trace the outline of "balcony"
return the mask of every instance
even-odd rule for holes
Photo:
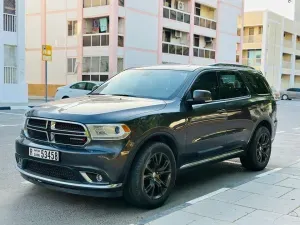
[[[109,46],[109,33],[100,33],[98,34],[84,34],[83,37],[83,47],[94,47]]]
[[[175,20],[179,22],[183,22],[189,24],[190,22],[190,14],[186,12],[181,11],[176,9],[173,9],[169,7],[164,7],[163,10],[163,17],[169,19]]]
[[[101,15],[101,16],[105,15],[109,15],[110,6],[109,6],[111,0],[84,0],[83,11],[83,18],[91,18],[96,17]]]
[[[284,61],[286,60],[282,61],[282,67],[286,69],[292,69],[292,65],[291,61]]]
[[[193,50],[194,54],[193,52],[194,57],[206,58],[211,59],[215,59],[215,50],[202,48],[197,47],[193,47]]]
[[[261,43],[262,41],[262,35],[247,35],[249,36],[244,36],[243,40],[245,44],[246,43]]]
[[[108,5],[110,4],[110,0],[84,0],[83,3],[83,8],[86,8],[95,7]]]
[[[5,13],[3,15],[3,30],[9,32],[17,32],[17,16],[13,14],[9,14]]]
[[[261,58],[243,58],[242,60],[242,64],[246,66],[256,67],[260,67],[261,65]]]
[[[284,47],[288,48],[292,48],[293,47],[293,43],[292,40],[288,40],[284,39],[284,44],[283,42],[284,46]]]
[[[189,46],[185,45],[169,43],[170,42],[163,42],[162,45],[162,51],[163,53],[179,55],[185,56],[189,56]]]
[[[195,15],[194,25],[207,28],[209,29],[216,30],[216,21],[211,19],[209,19],[199,16]]]
[[[18,83],[17,74],[17,69],[16,67],[12,67],[4,66],[4,84],[16,84]]]

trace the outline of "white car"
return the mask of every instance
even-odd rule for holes
[[[102,82],[84,81],[80,82],[79,82],[64,86],[58,88],[56,93],[55,96],[55,100],[63,99],[68,98],[83,96],[88,94],[92,91],[94,90],[102,84],[104,83]]]

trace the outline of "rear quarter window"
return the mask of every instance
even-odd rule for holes
[[[243,72],[245,79],[245,81],[247,85],[251,90],[251,92],[253,92],[256,94],[264,95],[266,94],[270,94],[270,89],[269,85],[265,79],[259,73],[247,72]]]

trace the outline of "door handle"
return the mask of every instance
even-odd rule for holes
[[[224,109],[220,109],[216,111],[218,112],[216,113],[221,113],[219,114],[224,113],[228,112]]]

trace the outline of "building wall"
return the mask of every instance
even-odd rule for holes
[[[255,27],[255,37],[257,34],[258,25],[263,24],[263,32],[261,41],[255,41],[255,43],[244,43],[243,48],[244,50],[243,57],[247,57],[247,52],[250,49],[262,49],[261,64],[260,69],[266,77],[270,85],[279,90],[298,85],[295,75],[300,75],[300,64],[296,63],[296,56],[300,56],[300,44],[297,44],[297,36],[300,36],[300,22],[289,20],[289,19],[270,11],[259,11],[257,12],[249,12],[245,13],[244,27],[246,34],[249,34],[248,29],[251,27]],[[248,37],[244,37],[246,40]]]
[[[15,18],[16,28],[15,32],[9,31],[4,31],[4,24],[5,22],[3,1],[0,1],[0,57],[0,103],[6,103],[15,102],[19,103],[28,102],[27,85],[25,79],[25,73],[24,69],[25,65],[25,23],[24,19],[25,17],[24,10],[25,6],[23,0],[16,0],[16,11]],[[14,72],[16,79],[13,83],[5,81],[5,74],[1,71],[4,71],[5,62],[3,61],[8,57],[4,53],[4,45],[12,46],[16,48],[16,55],[14,60],[16,63],[15,67]]]
[[[191,14],[190,24],[163,18],[163,0],[143,0],[143,4],[138,0],[125,0],[125,7],[120,7],[117,0],[111,0],[110,5],[97,7],[83,8],[83,0],[26,0],[26,22],[27,26],[26,35],[26,63],[27,81],[29,85],[29,94],[41,96],[45,93],[45,63],[41,61],[41,45],[46,44],[53,46],[53,57],[52,62],[48,62],[48,73],[49,95],[53,96],[57,87],[63,85],[81,80],[85,57],[95,57],[104,56],[109,57],[109,70],[106,74],[112,77],[118,72],[118,61],[123,58],[123,68],[154,65],[164,63],[173,63],[206,65],[217,62],[236,63],[236,43],[242,44],[241,37],[237,36],[237,17],[243,18],[243,0],[185,0],[185,11]],[[85,20],[109,16],[109,46],[89,47],[83,47],[83,36],[90,26]],[[171,38],[172,44],[183,44],[189,47],[189,56],[162,53],[162,40],[163,28],[168,28],[184,32],[182,39],[184,43],[178,39]],[[200,47],[204,47],[204,36],[214,38],[216,59],[193,57],[193,34],[201,35],[200,42]],[[202,4],[201,15],[215,20],[217,24],[216,30],[198,26],[194,26],[194,6],[195,2]],[[77,20],[77,35],[70,37],[68,33],[68,21]],[[76,58],[77,72],[68,74],[67,58]],[[118,46],[118,35],[124,35],[124,47]],[[176,1],[172,0],[172,4],[174,7]],[[213,12],[210,7],[217,8]]]

